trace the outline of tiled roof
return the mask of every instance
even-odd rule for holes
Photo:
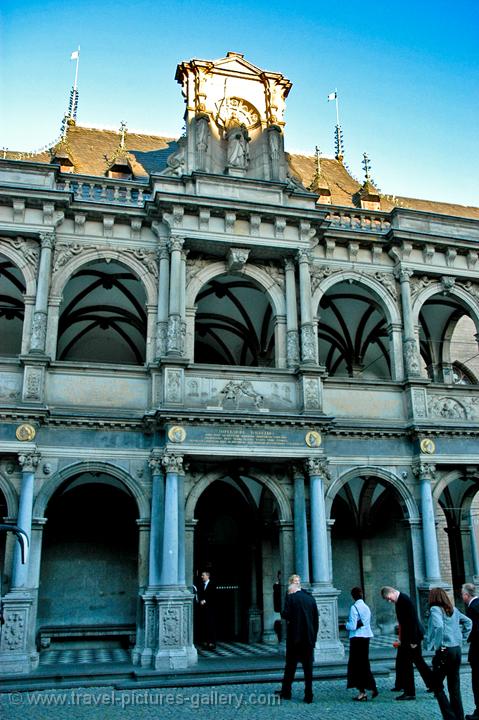
[[[68,129],[68,145],[75,167],[75,172],[79,174],[98,176],[104,176],[119,146],[120,136],[118,132],[74,125]],[[159,173],[167,167],[166,158],[178,148],[176,139],[137,133],[127,133],[126,146],[130,163],[135,179],[146,179],[152,173]],[[335,205],[351,207],[355,204],[353,198],[361,187],[360,183],[352,177],[345,166],[335,159],[321,158],[321,182],[331,190],[331,202]],[[381,209],[388,211],[396,206],[423,211],[468,218],[479,219],[479,208],[450,203],[402,197],[381,196]],[[288,160],[292,174],[300,179],[305,187],[309,187],[315,174],[316,162],[315,157],[297,154],[288,154]],[[25,159],[50,163],[51,153],[47,151],[36,155],[24,155]],[[6,158],[17,159],[18,153],[8,152]]]

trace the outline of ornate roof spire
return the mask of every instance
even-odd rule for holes
[[[331,204],[331,191],[325,179],[323,178],[321,170],[321,151],[318,145],[315,148],[315,155],[316,169],[311,183],[308,189],[312,192],[318,194],[318,202]]]
[[[364,152],[362,161],[365,177],[363,184],[357,194],[356,199],[359,203],[361,207],[371,210],[380,210],[380,191],[377,189],[371,176],[371,164],[370,159],[366,152]]]

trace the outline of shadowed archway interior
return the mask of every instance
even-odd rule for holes
[[[126,266],[115,262],[97,261],[84,266],[76,272],[67,284],[64,291],[59,318],[57,359],[79,361],[142,365],[145,359],[147,328],[146,297],[145,291],[140,281]]]
[[[13,356],[20,353],[21,349],[24,314],[24,295],[26,290],[22,274],[18,268],[7,258],[0,254],[0,356]]]
[[[251,366],[274,366],[274,322],[273,309],[264,289],[251,280],[240,275],[223,275],[208,282],[199,293],[196,300],[197,306],[195,333],[195,362],[217,364]]]
[[[384,311],[367,287],[351,282],[340,282],[326,292],[322,297],[319,308],[318,334],[320,361],[327,369],[330,376],[369,377],[391,379],[391,365],[389,353],[389,341],[387,331],[387,323]]]

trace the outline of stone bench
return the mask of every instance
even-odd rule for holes
[[[128,647],[132,647],[135,643],[136,635],[136,626],[133,624],[102,624],[100,625],[60,625],[44,626],[39,629],[37,635],[37,645],[39,649],[47,649],[50,645],[52,639],[80,640],[97,638],[101,639],[120,638],[127,638]]]

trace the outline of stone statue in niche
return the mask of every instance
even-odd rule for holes
[[[250,140],[246,127],[242,125],[233,127],[226,133],[227,147],[227,167],[232,168],[245,170],[248,167],[249,157],[248,143]]]
[[[206,170],[206,156],[208,147],[209,129],[208,125],[209,121],[209,116],[205,114],[201,114],[196,117],[196,144],[197,164],[198,170]]]

